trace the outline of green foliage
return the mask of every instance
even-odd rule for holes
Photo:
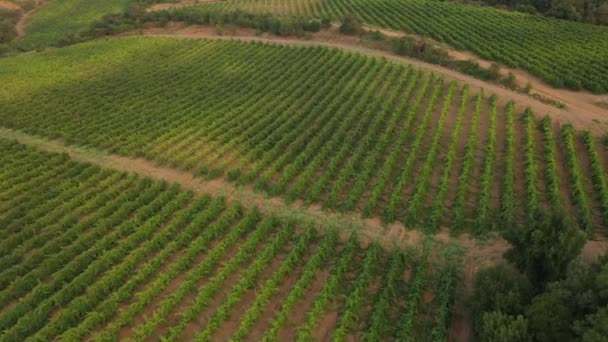
[[[339,32],[343,34],[350,35],[356,35],[361,33],[362,31],[362,26],[360,22],[359,23],[359,19],[354,16],[349,14],[350,15],[343,16],[345,17],[341,20],[341,24],[339,28]]]
[[[381,216],[387,222],[400,221],[410,227],[432,231],[449,222],[453,232],[465,231],[486,234],[504,225],[532,224],[538,207],[559,207],[569,192],[573,194],[575,210],[567,213],[590,233],[601,228],[600,211],[605,201],[604,155],[596,151],[597,136],[580,135],[570,127],[555,135],[552,122],[539,122],[531,111],[527,111],[522,122],[516,120],[516,106],[498,108],[501,99],[474,92],[462,95],[459,90],[428,73],[384,60],[320,47],[294,47],[230,41],[187,40],[152,37],[129,37],[91,42],[35,54],[0,59],[0,68],[5,71],[0,86],[0,125],[129,157],[139,157],[204,178],[220,178],[293,201],[298,199],[323,204],[327,209],[361,212],[367,217]],[[586,168],[575,148],[584,141],[592,168]],[[586,177],[593,180],[594,187],[586,189]],[[524,188],[516,186],[516,177],[523,178]],[[525,165],[516,156],[521,146]],[[508,127],[503,141],[499,127]],[[523,166],[525,178],[517,170]]]
[[[133,339],[159,338],[168,341],[187,340],[187,327],[209,311],[204,329],[193,339],[210,340],[218,329],[228,327],[234,341],[250,338],[249,331],[274,304],[279,304],[265,332],[264,340],[276,340],[294,312],[306,298],[315,298],[302,324],[295,327],[298,341],[313,341],[322,316],[337,305],[339,309],[337,337],[367,326],[366,318],[375,317],[370,340],[383,340],[392,336],[394,329],[386,326],[387,318],[397,315],[403,290],[403,271],[409,262],[417,262],[415,286],[407,298],[419,303],[424,293],[437,290],[440,302],[427,304],[438,313],[437,328],[419,335],[438,338],[445,335],[451,313],[452,291],[458,282],[455,273],[460,261],[449,249],[443,254],[440,267],[426,258],[417,264],[418,256],[385,251],[377,243],[362,251],[355,235],[344,245],[339,241],[339,231],[324,229],[320,238],[315,229],[298,229],[299,222],[264,214],[256,208],[246,209],[239,204],[206,195],[199,197],[179,187],[72,161],[64,154],[48,154],[0,139],[0,197],[4,210],[0,214],[2,229],[0,301],[11,308],[0,313],[1,340],[77,340],[110,341],[118,339],[126,328],[133,332]],[[419,304],[409,304],[407,329],[418,329]],[[426,277],[442,279],[437,288],[427,286]],[[378,279],[382,279],[382,291],[372,289]],[[244,314],[230,315],[242,306]],[[238,326],[225,322],[236,317]],[[32,201],[37,204],[31,210],[16,210],[28,208]],[[440,268],[444,271],[440,277],[433,274]],[[360,269],[360,255],[366,253]],[[382,265],[391,266],[385,271],[380,270]],[[341,293],[349,294],[343,301]]]
[[[526,312],[528,319],[531,332],[535,340],[544,342],[557,341],[566,341],[571,340],[573,336],[570,331],[570,327],[572,323],[573,317],[569,303],[564,302],[558,293],[554,292],[548,292],[534,297]]]
[[[512,262],[524,273],[528,276],[535,286],[542,289],[542,285],[548,282],[558,280],[565,271],[569,263],[578,256],[586,240],[586,236],[577,226],[558,214],[540,214],[532,224],[511,229],[505,233],[505,238],[511,243],[512,247],[504,256]]]
[[[20,50],[27,50],[50,46],[63,45],[82,40],[81,33],[105,16],[111,14],[120,14],[127,11],[128,7],[134,0],[118,0],[96,1],[93,2],[85,0],[63,0],[61,1],[50,1],[39,9],[35,11],[31,17],[26,33],[25,37],[14,44],[13,48]]]
[[[469,50],[484,59],[499,62],[509,66],[523,68],[554,86],[576,89],[583,88],[596,93],[608,93],[608,77],[604,57],[608,48],[608,27],[601,27],[490,8],[486,6],[470,5],[459,2],[418,0],[398,1],[372,0],[354,0],[328,5],[324,2],[312,2],[300,0],[294,2],[282,1],[276,2],[240,0],[232,0],[213,4],[201,4],[173,11],[192,17],[204,16],[208,10],[230,12],[238,9],[252,13],[277,13],[283,16],[316,18],[327,17],[338,19],[350,14],[364,24],[430,37],[460,50]],[[595,0],[579,1],[577,7],[584,3],[590,4],[585,11],[598,12],[596,18],[608,19],[608,3],[594,3]],[[442,54],[427,48],[428,53],[419,53],[426,60],[441,64]],[[463,69],[483,77],[492,77],[492,73],[482,70],[474,65],[462,64]],[[410,51],[406,39],[397,43],[407,45],[397,48],[403,55],[404,50]],[[559,13],[563,13],[568,5],[554,8]],[[506,77],[503,83],[512,85],[512,78]],[[574,3],[569,0],[555,0],[555,3]],[[500,32],[500,39],[495,38]],[[549,10],[549,6],[542,11]]]
[[[20,17],[22,12],[19,10],[11,10],[5,9],[0,7],[0,48],[11,41],[16,38],[17,34],[15,26]]]
[[[482,320],[483,324],[482,330],[480,334],[480,341],[495,342],[522,342],[533,341],[528,331],[528,322],[522,315],[514,316],[505,314],[500,311],[491,311],[483,314]]]
[[[575,327],[575,331],[580,335],[583,342],[600,342],[605,340],[608,335],[608,307],[604,307],[593,314],[589,315],[582,321],[577,322]]]
[[[496,311],[508,316],[516,316],[524,313],[528,302],[532,295],[532,287],[528,279],[511,266],[503,264],[493,267],[482,269],[476,273],[474,289],[474,293],[471,299],[470,307],[473,315],[473,328],[475,333],[480,334],[484,331],[484,313]]]

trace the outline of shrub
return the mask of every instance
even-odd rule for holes
[[[343,34],[350,35],[356,35],[361,33],[362,31],[362,27],[360,21],[355,16],[351,15],[347,15],[342,19],[342,23],[339,28],[339,32]]]
[[[557,292],[544,293],[534,298],[526,313],[529,323],[530,329],[536,341],[544,341],[548,342],[557,341],[570,341],[573,337],[570,328],[573,322],[573,315],[569,306],[560,296]]]
[[[483,326],[480,338],[481,341],[496,342],[508,342],[519,341],[521,342],[532,341],[528,331],[528,321],[521,315],[515,316],[507,315],[499,311],[491,311],[483,315]]]
[[[526,226],[507,230],[504,237],[514,246],[505,254],[506,258],[517,266],[532,282],[540,290],[547,282],[559,280],[571,261],[578,256],[586,240],[586,235],[577,226],[556,213],[548,214],[540,213],[535,220]]]
[[[582,342],[601,342],[605,340],[608,335],[608,307],[604,307],[593,314],[589,315],[582,321],[577,322],[574,329],[581,338]]]
[[[477,274],[474,287],[474,295],[471,302],[471,310],[473,314],[473,329],[479,336],[483,331],[484,320],[483,317],[484,313],[492,311],[499,311],[504,314],[516,316],[524,313],[526,306],[530,299],[532,294],[532,287],[528,280],[512,266],[505,264],[501,264],[496,266],[480,270]]]

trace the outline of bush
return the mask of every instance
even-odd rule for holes
[[[500,78],[501,74],[500,73],[500,68],[498,64],[494,63],[492,63],[488,71],[489,73],[490,79],[495,80],[499,78]]]
[[[343,34],[350,35],[356,35],[361,33],[362,31],[362,26],[359,20],[355,16],[351,15],[347,15],[342,19],[342,23],[339,28],[339,32]]]
[[[516,80],[515,75],[511,72],[509,72],[508,75],[503,78],[502,77],[501,83],[506,87],[512,89],[516,88]]]
[[[544,293],[534,298],[526,313],[531,331],[536,341],[548,342],[559,341],[570,341],[573,337],[570,328],[573,322],[573,315],[569,306],[560,296],[557,292]]]
[[[479,270],[476,276],[474,287],[474,294],[471,303],[471,309],[473,316],[473,329],[479,336],[482,332],[484,323],[483,318],[484,313],[492,311],[499,311],[504,314],[516,316],[524,313],[527,305],[532,295],[532,287],[528,280],[513,267],[506,264],[501,264],[496,266]]]
[[[304,31],[313,32],[319,32],[321,28],[321,22],[318,20],[314,19],[307,22],[305,22],[303,26],[304,30]]]
[[[459,71],[472,76],[479,79],[486,80],[492,80],[492,76],[489,70],[482,68],[479,63],[474,60],[466,60],[462,61],[455,61],[451,64]]]
[[[539,291],[547,282],[559,280],[566,270],[570,262],[578,256],[586,240],[586,235],[575,225],[559,214],[553,213],[549,214],[539,213],[535,221],[526,226],[514,228],[505,233],[504,238],[511,243],[512,247],[505,255],[506,259],[516,265],[520,271],[526,275]]]
[[[521,315],[516,316],[507,315],[499,311],[491,311],[483,315],[483,327],[480,338],[481,341],[496,342],[509,342],[518,341],[522,342],[531,341],[531,340],[528,330],[528,321]]]
[[[581,338],[582,342],[602,342],[606,340],[606,336],[608,336],[608,307],[604,307],[593,314],[589,315],[582,321],[577,322],[574,329]]]

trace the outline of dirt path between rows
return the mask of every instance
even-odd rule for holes
[[[373,56],[383,57],[392,61],[409,64],[419,67],[458,81],[470,84],[476,90],[482,89],[487,93],[494,93],[498,96],[502,105],[510,100],[515,101],[520,112],[528,106],[539,116],[550,115],[556,123],[571,123],[579,129],[588,129],[597,134],[603,134],[608,132],[608,110],[602,107],[603,102],[608,103],[608,95],[594,95],[587,92],[576,92],[554,88],[521,70],[502,68],[503,72],[513,71],[520,85],[524,87],[527,82],[532,83],[533,91],[543,96],[565,104],[566,108],[560,109],[542,102],[529,95],[516,92],[499,85],[484,81],[441,66],[420,61],[416,59],[394,55],[387,51],[371,48],[363,45],[358,37],[346,36],[337,33],[335,29],[323,30],[307,38],[289,37],[281,37],[268,34],[256,35],[254,30],[250,29],[236,28],[220,36],[213,27],[196,25],[190,26],[178,23],[172,23],[164,28],[149,28],[120,35],[118,36],[133,35],[168,37],[191,39],[230,39],[244,41],[255,41],[287,45],[332,47]],[[453,58],[458,59],[476,59],[482,66],[487,67],[492,62],[480,60],[471,54],[450,50]],[[380,31],[391,37],[405,35],[402,33],[385,30]]]
[[[237,186],[222,179],[208,181],[194,177],[192,173],[157,165],[153,162],[140,158],[130,158],[111,154],[98,150],[67,145],[58,140],[50,140],[7,128],[0,127],[0,138],[15,140],[23,144],[35,147],[44,151],[59,153],[66,153],[74,160],[95,164],[106,168],[135,173],[158,180],[164,180],[179,184],[185,189],[200,194],[206,193],[216,196],[225,196],[228,201],[238,201],[247,207],[258,206],[263,212],[296,219],[300,222],[326,228],[337,228],[347,236],[356,231],[364,243],[376,240],[388,249],[402,248],[406,246],[419,244],[425,236],[419,231],[406,229],[402,224],[396,223],[388,225],[382,223],[380,218],[363,219],[355,214],[336,213],[318,209],[316,205],[304,206],[300,202],[286,203],[281,197],[268,197],[263,194],[255,192],[250,186]],[[478,240],[464,233],[457,238],[451,237],[446,228],[435,236],[435,240],[445,243],[457,242],[466,248],[468,256],[473,259],[480,265],[486,261],[495,262],[500,260],[502,254],[508,247],[508,243],[500,238],[490,238],[486,240]],[[597,240],[588,242],[583,252],[583,257],[590,262],[608,251],[608,242],[605,238],[597,236]]]
[[[16,39],[20,39],[21,38],[25,35],[27,27],[29,23],[29,19],[33,13],[43,6],[47,3],[48,3],[48,0],[36,0],[36,3],[34,7],[30,10],[23,14],[17,23],[15,27],[15,28],[17,35]]]
[[[41,150],[58,153],[67,153],[72,159],[99,165],[106,168],[135,173],[158,180],[166,180],[170,182],[180,184],[184,189],[193,191],[199,194],[208,193],[215,196],[225,196],[228,201],[238,201],[247,207],[258,206],[262,211],[296,219],[304,224],[312,224],[319,227],[336,228],[356,232],[361,236],[364,242],[373,240],[382,243],[386,248],[391,249],[419,243],[424,236],[419,232],[405,229],[403,225],[395,224],[385,226],[377,219],[364,220],[354,215],[327,212],[313,207],[305,207],[298,203],[287,204],[282,198],[274,197],[270,198],[262,194],[253,191],[251,187],[238,187],[233,184],[220,179],[209,181],[194,177],[192,173],[166,167],[158,166],[153,162],[140,158],[129,158],[110,154],[97,150],[66,145],[58,140],[49,140],[24,133],[0,127],[0,138],[15,140],[23,144],[33,146]]]
[[[214,196],[225,196],[229,202],[238,201],[246,207],[257,206],[262,212],[296,220],[305,225],[312,225],[320,229],[337,229],[344,239],[355,231],[364,245],[375,240],[388,249],[402,249],[408,246],[419,246],[424,236],[419,231],[408,230],[401,224],[382,225],[380,218],[362,219],[357,214],[338,214],[304,206],[298,203],[291,204],[285,203],[283,199],[274,197],[270,198],[253,191],[251,187],[238,187],[221,179],[206,181],[196,178],[190,173],[165,167],[161,167],[150,161],[139,158],[134,159],[110,154],[97,150],[66,145],[59,140],[49,140],[9,129],[0,127],[0,138],[15,140],[23,144],[35,147],[44,151],[68,154],[72,159],[97,165],[106,168],[137,174],[157,180],[163,180],[179,184],[186,190],[191,190],[198,194],[208,193]],[[435,235],[435,241],[448,244],[455,243],[461,245],[464,249],[462,282],[459,287],[456,306],[461,311],[466,307],[464,302],[472,292],[475,273],[481,268],[501,262],[503,253],[509,248],[509,243],[499,238],[493,238],[486,240],[478,240],[464,234],[457,238],[451,236],[445,228],[441,233]],[[455,316],[450,329],[450,341],[469,341],[471,337],[467,314],[459,311]],[[582,253],[584,260],[593,261],[608,252],[608,242],[602,238],[600,240],[587,242]]]

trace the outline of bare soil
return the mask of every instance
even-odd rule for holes
[[[0,9],[3,9],[12,11],[16,11],[21,9],[22,8],[18,5],[14,3],[10,2],[6,0],[0,0]]]

